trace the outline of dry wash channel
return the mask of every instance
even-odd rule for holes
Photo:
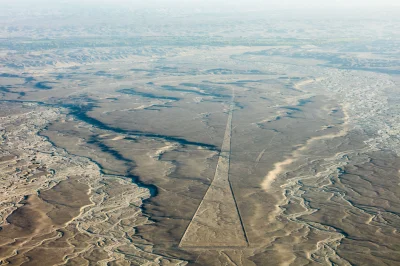
[[[23,265],[142,265],[155,265],[169,263],[173,265],[179,265],[185,262],[152,254],[152,246],[135,238],[136,226],[150,223],[142,214],[140,208],[143,199],[149,197],[149,191],[134,184],[127,178],[101,174],[98,165],[86,158],[72,155],[57,147],[38,134],[48,123],[58,120],[62,123],[67,118],[56,108],[41,107],[35,104],[6,103],[2,102],[0,106],[1,135],[0,152],[0,264]]]

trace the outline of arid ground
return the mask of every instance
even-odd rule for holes
[[[361,24],[353,23],[352,17],[337,19],[323,17],[286,19],[257,13],[234,14],[182,13],[116,11],[104,16],[101,10],[96,10],[96,20],[84,13],[22,12],[11,8],[0,17],[0,265],[23,265],[380,265],[400,265],[400,56],[399,18],[389,12],[385,18],[369,13],[360,18]]]

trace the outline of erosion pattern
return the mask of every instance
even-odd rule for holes
[[[0,146],[1,152],[1,207],[0,256],[1,262],[19,265],[82,265],[96,263],[110,265],[181,264],[176,260],[171,260],[151,254],[151,245],[145,244],[132,245],[135,233],[134,226],[149,223],[148,219],[141,214],[142,199],[149,198],[149,191],[134,184],[129,179],[101,174],[98,166],[88,159],[68,154],[65,150],[53,146],[46,138],[37,133],[52,121],[66,119],[59,109],[40,107],[34,104],[20,105],[3,103],[1,107],[2,142]]]
[[[400,34],[398,13],[370,14],[360,18],[343,14],[339,18],[318,13],[318,17],[258,12],[220,12],[153,10],[83,9],[20,9],[11,10],[0,8],[0,112],[1,116],[0,201],[0,256],[3,264],[26,265],[250,265],[398,265],[400,261],[399,244],[400,214],[399,167],[400,141],[399,46]]]
[[[288,158],[275,164],[273,169],[266,176],[262,184],[267,193],[274,189],[280,190],[282,194],[276,209],[279,216],[294,222],[311,233],[316,231],[321,238],[307,256],[310,260],[320,263],[345,265],[364,264],[395,264],[399,257],[396,241],[398,237],[397,229],[400,223],[397,206],[399,187],[399,173],[397,167],[387,169],[386,166],[398,164],[398,136],[397,131],[398,119],[383,118],[397,112],[399,106],[388,103],[387,92],[395,88],[396,84],[389,80],[377,82],[378,76],[371,75],[355,78],[351,71],[339,73],[326,72],[324,78],[310,80],[311,82],[301,83],[300,90],[312,86],[308,90],[325,88],[339,96],[344,112],[342,129],[336,133],[323,135],[309,139],[306,143],[296,148]],[[336,152],[314,152],[319,145]],[[356,141],[359,135],[365,136],[362,142]],[[377,250],[375,245],[385,245],[384,249]],[[384,176],[385,180],[378,181],[378,176]],[[382,149],[391,150],[384,155]],[[386,202],[383,206],[377,202]],[[363,85],[366,79],[368,86]],[[293,257],[292,263],[297,260]]]

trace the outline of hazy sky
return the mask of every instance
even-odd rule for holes
[[[0,0],[0,4],[5,3],[37,5],[44,4],[52,5],[60,3],[79,5],[86,4],[100,6],[127,6],[135,8],[199,8],[250,9],[295,9],[319,8],[346,7],[400,7],[400,0]]]

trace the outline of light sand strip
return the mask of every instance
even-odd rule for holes
[[[231,188],[229,181],[229,168],[230,160],[231,140],[232,120],[234,105],[234,94],[233,92],[232,102],[230,106],[229,114],[224,138],[215,173],[214,180],[207,191],[194,216],[180,242],[180,247],[185,248],[230,248],[247,247],[247,242],[245,233]]]
[[[343,105],[342,109],[344,114],[343,122],[344,121],[342,129],[336,133],[332,133],[324,135],[311,138],[303,145],[299,148],[293,151],[291,155],[284,160],[280,162],[275,163],[273,168],[265,177],[261,185],[264,190],[267,191],[270,189],[271,185],[277,178],[280,175],[286,171],[286,167],[290,165],[296,161],[302,156],[302,152],[306,150],[314,143],[318,141],[323,140],[331,139],[344,136],[348,133],[349,123],[348,107]],[[299,89],[302,86],[307,85],[314,81],[318,81],[322,79],[311,79],[313,80],[308,80],[298,83],[295,87]]]

